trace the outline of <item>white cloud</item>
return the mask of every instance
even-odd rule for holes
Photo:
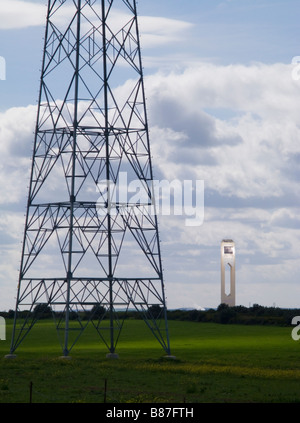
[[[300,217],[298,212],[297,209],[290,208],[290,209],[285,208],[281,208],[274,211],[270,219],[270,224],[275,226],[291,228],[300,228]]]
[[[267,305],[296,306],[293,294],[299,268],[298,244],[300,235],[299,216],[299,173],[297,163],[299,158],[300,120],[297,110],[300,86],[291,77],[291,66],[281,64],[265,65],[261,64],[221,66],[201,63],[181,71],[160,73],[147,78],[146,83],[151,129],[151,143],[154,156],[153,162],[160,174],[171,180],[175,177],[204,179],[206,190],[205,223],[197,229],[184,228],[177,219],[161,218],[166,281],[186,284],[187,291],[182,290],[182,298],[187,297],[192,283],[196,285],[190,298],[195,298],[195,292],[199,292],[198,303],[210,306],[217,306],[219,301],[219,269],[220,264],[219,245],[222,238],[234,238],[237,246],[237,302],[247,305],[254,302]],[[206,291],[210,284],[212,293]]]
[[[46,8],[44,4],[39,4],[28,1],[14,0],[0,0],[0,13],[1,17],[0,24],[0,29],[9,29],[24,28],[32,26],[38,26],[42,25],[45,21],[46,12]]]
[[[44,26],[46,22],[46,17],[47,9],[44,2],[39,3],[30,1],[20,0],[0,0],[0,30],[27,28],[35,26]],[[184,33],[193,26],[191,23],[175,19],[161,17],[147,16],[139,16],[139,24],[143,48],[151,48],[179,41]],[[113,9],[110,14],[111,18],[109,24],[112,29],[118,31],[129,22],[132,16],[127,14],[128,8],[124,10]],[[75,11],[74,5],[65,4],[57,10],[55,17],[57,26],[65,26],[65,22],[70,20],[74,15]],[[96,22],[96,14],[90,9],[83,9],[83,15],[89,19],[89,24],[93,21],[97,28],[100,23]],[[81,26],[85,26],[84,18]]]
[[[21,108],[13,108],[8,110],[4,113],[0,113],[0,152],[1,156],[0,173],[0,183],[1,189],[0,204],[4,205],[15,204],[25,200],[27,195],[26,190],[29,180],[30,161],[33,143],[34,134],[33,133],[36,116],[36,106],[29,106]]]
[[[292,65],[277,64],[267,65],[268,64],[236,65],[221,66],[208,63],[199,63],[178,72],[164,73],[153,75],[148,79],[152,89],[159,91],[160,96],[164,96],[175,101],[179,98],[185,102],[185,107],[196,109],[211,108],[219,109],[224,108],[234,111],[255,113],[265,117],[271,116],[286,116],[286,106],[294,118],[297,114],[294,102],[300,91],[300,84],[292,79]]]
[[[291,77],[291,66],[278,64],[270,65],[255,64],[251,66],[220,66],[204,63],[177,73],[156,74],[148,78],[146,83],[149,108],[150,122],[153,126],[152,141],[155,151],[162,151],[158,164],[164,175],[173,179],[175,175],[193,175],[206,181],[206,186],[222,195],[237,197],[245,199],[255,197],[263,199],[270,197],[276,198],[299,193],[299,184],[291,173],[295,167],[294,158],[299,152],[300,120],[297,112],[300,87]],[[176,140],[170,140],[171,131],[176,135]]]
[[[143,48],[155,47],[173,42],[177,42],[181,40],[182,35],[194,25],[188,22],[160,17],[140,16],[139,19],[139,26],[141,30],[142,40],[141,40]]]

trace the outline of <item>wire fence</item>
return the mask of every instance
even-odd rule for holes
[[[62,401],[65,402],[81,403],[88,402],[101,403],[105,404],[118,403],[197,403],[200,399],[198,394],[190,393],[183,395],[167,392],[154,391],[129,390],[114,388],[110,388],[108,379],[103,379],[103,386],[81,387],[82,393],[77,392],[76,397],[70,392],[70,396],[69,401]],[[37,384],[30,381],[28,387],[28,403],[61,403],[61,397],[53,392],[50,395],[49,392],[42,392]],[[65,391],[65,398],[68,396]],[[87,392],[91,394],[93,395],[87,395]]]

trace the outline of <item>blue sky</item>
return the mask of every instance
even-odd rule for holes
[[[220,243],[223,238],[234,238],[237,248],[237,304],[249,305],[255,303],[298,308],[300,295],[299,279],[300,269],[299,243],[300,239],[299,196],[300,119],[299,115],[300,81],[292,77],[296,65],[291,64],[293,57],[300,56],[299,1],[235,0],[189,0],[185,2],[177,0],[140,0],[138,6],[153,159],[156,176],[168,179],[205,180],[205,221],[197,230],[184,227],[180,218],[161,216],[160,223],[168,307],[217,307],[220,301]],[[0,310],[14,307],[26,198],[27,177],[29,168],[43,45],[45,1],[0,0],[0,55],[6,60],[6,80],[0,82]]]
[[[155,14],[184,20],[193,24],[188,38],[179,47],[183,56],[191,55],[198,60],[207,58],[224,64],[235,63],[249,63],[255,61],[261,61],[265,63],[273,63],[278,61],[286,63],[290,63],[290,58],[298,48],[299,27],[297,17],[300,7],[299,2],[295,1],[239,0],[220,1],[216,0],[208,1],[203,0],[183,2],[177,0],[169,1],[140,2],[140,12],[151,15]]]
[[[178,0],[150,1],[145,1],[138,2],[138,10],[140,15],[160,17],[182,21],[191,24],[181,34],[179,30],[177,43],[167,43],[158,49],[157,44],[144,50],[145,55],[158,57],[162,58],[166,56],[165,65],[174,65],[173,59],[178,57],[178,61],[183,67],[186,62],[203,60],[221,64],[243,63],[248,64],[253,62],[272,63],[280,62],[285,63],[290,63],[292,57],[297,54],[299,34],[299,26],[297,19],[300,8],[299,2],[290,0],[286,1],[248,0],[227,0],[222,1],[216,0],[207,1],[199,0],[184,2]],[[13,9],[11,23],[0,24],[1,37],[0,42],[1,56],[5,57],[7,64],[7,82],[1,91],[1,111],[9,105],[13,106],[30,104],[36,100],[36,91],[38,87],[39,72],[41,60],[42,40],[44,29],[41,19],[36,19],[35,23],[26,25],[26,19],[22,18],[21,8],[19,8],[20,16],[13,18]],[[37,4],[45,8],[44,1],[34,0],[32,1],[22,1],[25,9],[26,4]],[[11,2],[0,0],[0,11],[5,10]],[[153,72],[153,68],[149,66],[145,73]],[[9,29],[1,30],[3,26]]]

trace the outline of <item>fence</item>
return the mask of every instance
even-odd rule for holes
[[[78,398],[73,398],[70,394],[70,402],[77,403],[91,402],[107,404],[108,403],[178,403],[196,403],[200,401],[199,394],[193,393],[193,388],[191,388],[191,392],[184,395],[179,395],[168,392],[155,392],[135,390],[128,390],[112,388],[109,388],[109,380],[104,378],[102,386],[85,387],[81,387],[82,392],[93,391],[93,395],[94,401],[87,400],[83,395],[81,398],[79,393],[77,394]],[[37,384],[30,381],[28,385],[28,403],[58,403],[62,402],[60,397],[55,395],[55,393],[50,394],[40,391]]]

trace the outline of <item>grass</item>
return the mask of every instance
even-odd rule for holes
[[[145,325],[144,321],[128,320],[124,326],[118,346],[119,360],[106,360],[107,350],[100,341],[92,327],[88,328],[72,352],[72,360],[60,360],[61,351],[53,323],[49,321],[42,321],[36,325],[17,351],[18,357],[14,361],[2,358],[8,352],[11,327],[11,322],[7,328],[8,341],[0,341],[0,403],[29,402],[29,383],[33,385],[33,402],[88,402],[104,402],[104,387],[107,382],[106,401],[111,403],[142,402],[160,403],[235,402],[300,402],[299,386],[300,382],[300,344],[291,339],[291,328],[263,326],[223,325],[208,323],[199,323],[176,321],[169,322],[172,353],[176,356],[177,360],[167,360],[163,358],[164,352]]]

